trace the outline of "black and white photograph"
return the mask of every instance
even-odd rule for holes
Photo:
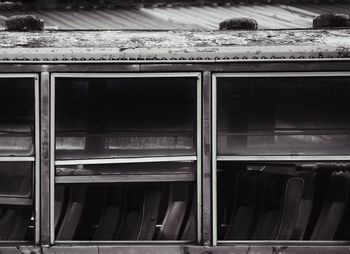
[[[9,254],[348,254],[350,250],[350,0],[0,0],[0,253]]]

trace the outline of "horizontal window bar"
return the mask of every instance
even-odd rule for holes
[[[124,241],[120,240],[102,241],[82,241],[78,240],[74,241],[61,241],[59,240],[54,242],[57,244],[114,244],[118,243],[118,244],[122,243],[127,244],[180,244],[193,243],[193,241],[181,240],[177,240],[173,241],[165,240],[163,241],[157,240],[151,241],[153,240],[147,241],[141,241],[143,240],[137,241],[130,241],[126,240]]]
[[[213,73],[213,76],[217,78],[242,78],[263,77],[321,77],[334,76],[338,77],[345,76],[350,76],[350,72],[338,71],[340,72],[269,72],[263,73],[259,72],[241,73]]]
[[[107,164],[128,163],[136,163],[157,162],[167,162],[188,161],[196,161],[198,157],[194,156],[169,156],[165,157],[139,157],[133,158],[127,157],[123,158],[101,159],[92,159],[70,160],[57,160],[55,161],[55,165],[80,165],[85,164],[83,165],[92,164]]]
[[[217,156],[217,161],[345,161],[350,160],[350,155],[339,155],[341,156],[335,155],[324,156],[318,155],[285,155],[263,155],[259,156],[253,155],[249,156],[251,155],[242,156],[238,155],[236,156]]]
[[[55,183],[107,183],[130,182],[179,182],[196,181],[196,174],[187,173],[189,174],[182,173],[184,174],[162,174],[154,175],[156,174],[149,175],[145,174],[123,175],[96,175],[90,176],[92,175],[86,176],[55,176]],[[1,203],[1,198],[0,201]]]
[[[258,241],[254,240],[251,241],[247,240],[240,241],[240,240],[236,241],[232,240],[227,240],[223,241],[219,241],[216,243],[223,245],[233,245],[231,244],[238,245],[287,245],[291,246],[295,245],[302,246],[308,246],[315,245],[313,246],[321,245],[325,245],[334,246],[343,245],[347,246],[350,245],[350,241],[340,241],[336,240],[328,241],[324,241],[304,240],[298,240],[290,241],[280,240],[282,241],[274,240],[262,240]]]
[[[180,73],[56,73],[52,74],[52,77],[57,78],[61,77],[68,78],[146,78],[150,77],[149,78],[176,77],[180,78],[185,77],[199,77],[201,73],[195,72],[182,72]]]
[[[33,199],[31,198],[26,198],[12,197],[8,197],[0,196],[0,205],[16,205],[29,206],[33,205]]]
[[[33,156],[22,156],[24,157],[18,156],[5,156],[1,157],[0,155],[0,162],[14,162],[19,161],[17,162],[22,161],[29,161],[27,162],[35,161],[35,157]]]

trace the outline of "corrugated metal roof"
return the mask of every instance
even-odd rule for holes
[[[192,6],[177,6],[151,7],[147,8],[143,7],[104,9],[61,10],[47,10],[29,11],[29,13],[37,15],[45,20],[46,27],[60,29],[136,29],[145,30],[152,29],[156,30],[187,29],[200,29],[207,30],[218,29],[218,24],[225,19],[236,17],[250,17],[256,19],[259,25],[259,29],[279,29],[312,28],[312,21],[317,15],[325,13],[350,13],[350,3],[306,3],[293,5],[275,4],[239,5],[214,5]],[[3,17],[11,15],[15,13],[0,13]]]

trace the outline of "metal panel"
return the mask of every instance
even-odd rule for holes
[[[202,182],[202,145],[202,125],[203,121],[202,112],[203,105],[202,92],[202,77],[200,73],[197,73],[197,109],[196,113],[197,121],[197,145],[196,149],[197,155],[197,159],[196,163],[197,169],[196,177],[197,195],[196,202],[197,202],[196,206],[197,210],[196,217],[197,221],[196,225],[197,229],[197,243],[200,244],[202,240],[202,212],[203,206],[202,195],[203,191]]]
[[[212,222],[213,246],[217,246],[217,78],[215,74],[213,74],[212,77],[212,132],[212,185],[212,198],[213,202],[212,211]]]
[[[212,126],[211,107],[211,74],[208,70],[203,73],[203,93],[202,97],[203,103],[203,110],[202,114],[203,130],[203,148],[202,155],[203,171],[202,175],[203,187],[202,195],[203,203],[203,211],[202,209],[203,217],[202,227],[203,235],[202,240],[204,245],[208,246],[212,245],[213,236],[212,231],[212,207],[215,202],[212,198],[212,185],[211,180],[213,176],[211,167],[212,153],[212,139],[211,130]]]
[[[50,243],[50,190],[50,154],[49,150],[50,138],[49,112],[50,108],[49,99],[49,85],[50,77],[48,72],[42,72],[40,82],[40,117],[40,161],[41,166],[40,168],[41,186],[40,202],[41,206],[41,217],[40,219],[41,223],[40,232],[41,236],[40,238],[42,246],[48,246]]]
[[[174,63],[199,62],[208,63],[222,62],[277,61],[300,61],[320,59],[327,61],[335,61],[341,58],[350,59],[350,52],[348,46],[350,42],[350,31],[345,29],[337,29],[335,30],[269,30],[247,31],[125,31],[45,31],[38,33],[19,33],[0,31],[2,38],[0,45],[0,63],[7,63],[75,63],[148,63],[153,62]]]
[[[74,160],[55,160],[55,165],[76,165],[87,164],[85,165],[92,164],[106,164],[127,163],[136,163],[157,162],[167,162],[188,161],[195,161],[197,160],[197,156],[166,156],[162,157],[158,156],[160,157],[148,157],[124,158],[102,159],[96,159]]]
[[[142,175],[141,174],[135,175],[130,174],[126,175],[119,175],[115,176],[111,175],[103,176],[55,176],[55,182],[58,183],[126,183],[126,182],[130,183],[134,183],[138,182],[143,183],[148,183],[152,182],[156,183],[165,182],[173,182],[177,181],[186,182],[192,182],[196,181],[196,175],[189,173],[179,173],[175,175],[166,175],[162,174]]]
[[[41,166],[40,160],[41,156],[40,141],[40,118],[41,120],[40,113],[40,104],[39,79],[39,75],[35,73],[34,78],[34,95],[35,105],[35,135],[35,170],[34,168],[35,176],[34,178],[35,180],[34,184],[35,188],[35,233],[34,237],[36,245],[40,242],[40,227],[41,209],[40,205],[41,195],[41,184],[40,164]]]
[[[55,191],[55,78],[51,75],[49,80],[50,84],[49,107],[50,110],[49,115],[49,125],[50,129],[49,148],[50,146],[49,153],[49,169],[50,185],[49,183],[50,188],[49,195],[50,213],[49,220],[50,218],[49,228],[50,234],[49,232],[50,244],[53,244],[55,241],[54,213]]]

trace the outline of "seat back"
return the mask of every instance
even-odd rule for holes
[[[349,178],[346,173],[340,172],[334,172],[331,176],[327,194],[325,202],[318,220],[311,237],[311,240],[333,240],[333,239],[338,228],[345,211],[348,202],[349,192]]]
[[[158,240],[178,240],[180,236],[179,236],[182,225],[183,225],[185,216],[189,201],[189,186],[185,182],[180,184],[173,184],[171,187],[168,207],[165,216],[160,230],[158,236]]]
[[[300,177],[293,177],[287,180],[287,184],[285,190],[282,206],[282,214],[280,227],[277,236],[276,240],[291,240],[293,233],[295,229],[298,217],[300,202],[303,194],[304,188],[304,180]]]
[[[231,217],[225,236],[225,240],[244,240],[249,239],[251,233],[254,220],[257,213],[256,208],[257,181],[256,183],[257,175],[261,172],[254,171],[250,171],[246,170],[239,173],[237,179],[235,183],[236,188],[235,191],[234,199],[232,200],[233,204]]]

